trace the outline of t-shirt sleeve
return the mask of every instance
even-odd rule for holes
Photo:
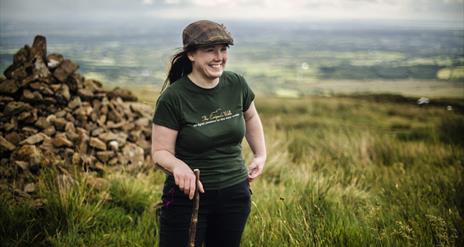
[[[255,97],[255,95],[251,88],[248,85],[248,84],[243,76],[240,76],[240,77],[242,84],[242,88],[243,108],[243,112],[247,111],[253,101]]]
[[[171,129],[178,130],[180,129],[179,112],[175,106],[173,99],[168,96],[170,95],[162,95],[160,99],[157,102],[155,108],[155,112],[153,118],[153,123],[159,125],[170,128]]]

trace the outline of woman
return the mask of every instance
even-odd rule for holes
[[[172,174],[166,178],[162,195],[163,203],[160,216],[160,246],[186,246],[194,193],[196,189],[195,176],[192,169],[199,169],[201,173],[198,189],[201,193],[200,205],[195,246],[200,246],[204,243],[206,247],[217,246],[238,246],[250,211],[250,195],[249,184],[262,173],[266,158],[266,151],[262,125],[254,104],[254,94],[242,76],[224,70],[228,56],[228,47],[233,44],[233,39],[223,25],[211,21],[203,20],[189,24],[183,31],[183,50],[173,57],[166,82],[169,86],[163,90],[158,100],[153,120],[152,141],[152,154],[153,160]],[[254,158],[247,168],[242,156],[241,145],[244,135],[254,154]]]

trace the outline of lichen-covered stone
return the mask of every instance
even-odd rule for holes
[[[1,149],[5,150],[12,151],[16,148],[16,146],[7,140],[2,136],[0,136],[0,151]]]
[[[93,137],[91,137],[90,140],[89,144],[90,146],[100,150],[107,150],[107,147],[105,143],[101,140],[97,138]]]
[[[66,58],[54,72],[53,74],[55,78],[62,82],[66,82],[66,79],[73,73],[78,69],[78,65],[74,64],[71,60],[67,59]]]
[[[3,80],[0,84],[0,93],[5,94],[13,94],[17,92],[19,88],[18,84],[13,80],[5,79],[7,80]]]
[[[53,144],[54,146],[59,148],[60,147],[73,147],[73,143],[69,140],[68,140],[67,136],[63,133],[59,133],[61,134],[56,134],[55,138],[53,140]]]

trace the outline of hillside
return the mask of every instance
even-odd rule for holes
[[[464,241],[463,209],[464,205],[464,127],[463,102],[459,99],[430,99],[430,104],[418,104],[416,98],[385,94],[379,95],[307,96],[299,98],[257,97],[255,101],[263,123],[268,151],[268,158],[263,175],[252,183],[252,210],[242,241],[243,246],[460,246]],[[150,103],[144,107],[120,96],[112,97],[119,90],[107,91],[96,81],[80,77],[76,71],[63,68],[69,76],[62,82],[58,67],[30,65],[32,56],[45,41],[42,36],[30,47],[21,49],[28,54],[26,59],[17,58],[11,71],[25,71],[20,79],[14,72],[1,81],[1,103],[2,162],[0,168],[0,244],[9,246],[158,246],[158,206],[165,175],[151,168],[144,151],[144,165],[119,163],[111,164],[114,157],[104,160],[106,152],[113,152],[117,162],[123,161],[125,145],[139,145],[132,135],[139,134],[147,142],[146,122],[155,99],[152,91],[142,89],[135,91],[137,98]],[[72,138],[73,129],[71,122],[79,135],[100,139],[106,146],[88,140],[87,153],[80,148],[83,138]],[[104,135],[111,132],[117,136],[128,135],[124,146],[117,137],[107,143]],[[25,77],[39,75],[37,67],[46,75],[24,84]],[[34,156],[18,153],[26,147],[42,155]],[[246,161],[250,161],[251,153],[249,147],[243,142]],[[73,77],[80,78],[75,91],[69,84]],[[50,61],[52,57],[50,53],[45,59],[41,54],[35,61]],[[90,164],[83,162],[82,157],[93,157]],[[49,90],[34,89],[36,82]],[[14,143],[13,132],[17,133],[19,141]],[[80,107],[74,105],[76,98],[80,98]],[[73,63],[64,59],[60,66]],[[143,122],[130,128],[131,123]],[[93,116],[97,108],[101,113]],[[55,133],[47,131],[53,126]],[[53,156],[57,162],[49,162]],[[102,110],[106,104],[108,111]]]

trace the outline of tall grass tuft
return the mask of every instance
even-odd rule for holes
[[[39,178],[39,192],[41,197],[45,199],[43,206],[39,208],[34,207],[33,201],[16,205],[13,201],[7,201],[2,197],[3,202],[0,207],[2,231],[2,244],[9,246],[148,246],[154,246],[156,242],[156,218],[153,206],[156,202],[159,186],[151,183],[153,177],[160,177],[156,175],[140,175],[139,178],[124,173],[107,175],[108,185],[97,189],[90,180],[95,179],[93,175],[77,172],[72,176],[59,173],[56,169],[44,169]]]

